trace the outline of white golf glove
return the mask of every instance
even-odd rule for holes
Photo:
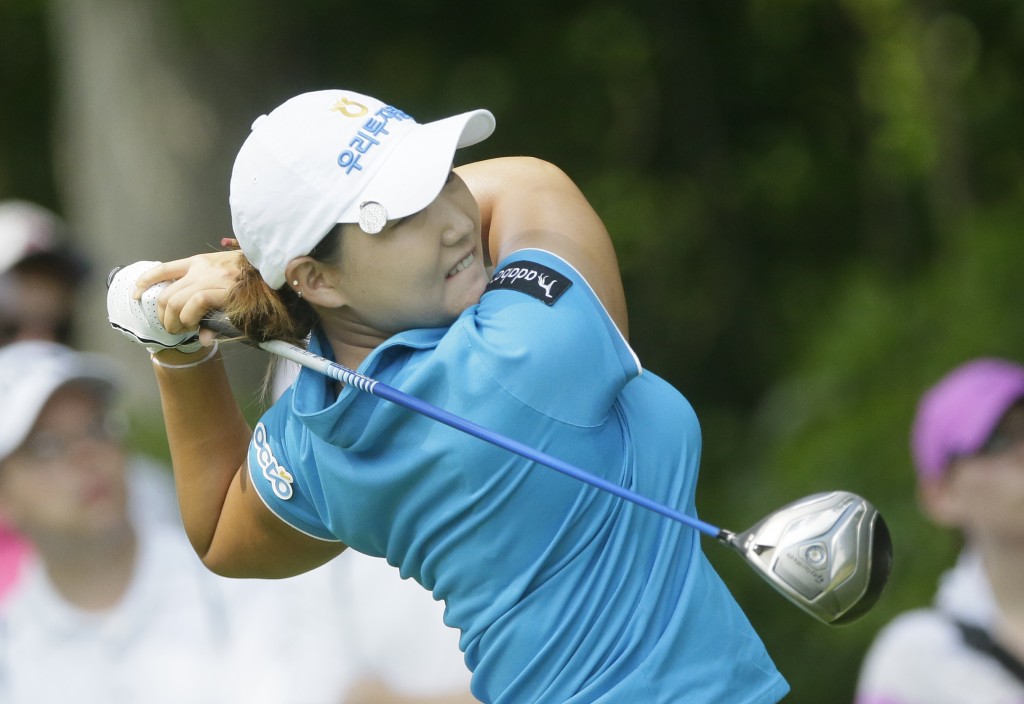
[[[181,334],[170,334],[163,326],[158,317],[157,298],[161,290],[167,286],[167,282],[162,282],[147,289],[138,301],[133,298],[137,280],[141,274],[161,262],[141,261],[112,271],[108,279],[107,304],[109,322],[112,328],[119,330],[128,337],[142,345],[152,353],[174,348],[187,353],[198,351],[201,346],[197,329]]]

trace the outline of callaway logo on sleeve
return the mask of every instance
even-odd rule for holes
[[[532,296],[550,306],[554,304],[563,293],[571,287],[572,281],[557,271],[538,263],[526,261],[516,261],[505,265],[493,275],[484,292],[498,290],[512,290]]]

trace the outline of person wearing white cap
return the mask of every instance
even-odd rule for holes
[[[88,261],[72,244],[68,226],[62,218],[49,209],[29,201],[14,199],[0,202],[0,347],[17,341],[38,340],[69,344],[73,341],[79,297],[90,268]],[[167,470],[141,458],[132,458],[129,476],[129,490],[133,496],[133,508],[148,520],[179,522],[173,487]],[[0,519],[0,602],[17,582],[30,547],[23,537]]]
[[[364,565],[323,569],[289,580],[244,581],[221,578],[202,566],[179,526],[141,521],[131,515],[125,476],[128,461],[113,414],[118,386],[113,361],[51,343],[26,340],[0,349],[0,392],[9,404],[0,423],[0,513],[31,541],[34,556],[7,602],[0,609],[0,699],[4,704],[214,702],[285,704],[453,704],[469,701],[469,674],[461,660],[455,633],[441,624],[439,606],[420,590],[390,574],[386,581]],[[374,595],[360,595],[362,611],[354,612],[355,590],[365,583],[376,586]]]
[[[1024,701],[1024,431],[1024,366],[1006,359],[987,357],[968,360],[946,374],[921,397],[911,429],[911,446],[922,510],[936,525],[961,532],[965,546],[955,566],[944,574],[933,604],[900,615],[882,629],[866,654],[857,685],[856,704],[1019,704]]]
[[[0,201],[0,344],[6,344],[14,340],[41,339],[67,344],[72,340],[76,294],[88,271],[88,265],[83,256],[71,247],[63,220],[50,210],[32,202],[20,200]]]
[[[331,560],[348,547],[390,562],[446,603],[445,621],[459,630],[476,698],[501,704],[584,702],[777,702],[789,690],[742,611],[703,555],[696,532],[440,424],[305,370],[251,429],[231,394],[221,354],[199,322],[212,310],[222,310],[249,338],[291,340],[421,399],[692,514],[700,449],[699,427],[693,409],[677,390],[641,367],[627,341],[626,303],[613,246],[601,220],[569,177],[554,165],[526,157],[492,159],[452,168],[456,151],[489,137],[495,118],[483,109],[421,124],[402,109],[346,89],[298,94],[255,122],[233,165],[229,201],[239,252],[210,253],[166,263],[137,262],[114,273],[107,293],[110,324],[149,349],[158,381],[186,529],[205,564],[220,573],[248,578],[294,575]]]
[[[67,343],[72,339],[76,294],[87,270],[84,259],[70,248],[66,240],[64,220],[45,207],[28,201],[13,199],[0,202],[0,346],[18,340],[39,339]],[[0,601],[16,580],[29,547],[23,538],[0,521]]]
[[[112,411],[117,384],[113,361],[78,353],[55,343],[25,340],[0,348],[0,393],[6,401],[0,425],[0,515],[29,540],[34,552],[0,613],[0,701],[12,703],[31,702],[225,701],[202,690],[192,696],[177,667],[202,680],[211,679],[221,641],[218,623],[208,612],[202,586],[210,582],[193,558],[186,541],[159,529],[143,535],[131,518],[125,474],[128,462]]]

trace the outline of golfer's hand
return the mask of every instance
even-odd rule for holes
[[[136,281],[135,298],[140,300],[150,287],[162,282],[167,282],[157,296],[157,316],[166,330],[173,333],[197,329],[205,316],[211,311],[223,309],[228,295],[239,275],[242,254],[237,251],[207,253],[156,265],[142,273]],[[214,337],[213,331],[201,330],[201,336]]]

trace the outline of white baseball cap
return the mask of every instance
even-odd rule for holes
[[[87,263],[78,253],[71,249],[66,240],[66,225],[58,215],[43,206],[24,200],[13,199],[0,202],[0,274],[5,273],[22,263],[32,259],[46,259],[62,267],[73,281],[78,281],[87,271]]]
[[[244,254],[274,290],[285,284],[285,267],[293,258],[308,254],[337,223],[357,223],[370,235],[380,231],[387,220],[405,217],[426,208],[441,191],[452,165],[455,151],[486,139],[494,131],[495,119],[488,110],[475,110],[422,125],[400,110],[371,97],[346,90],[321,90],[297,95],[255,121],[236,158],[230,181],[230,203],[234,233]]]
[[[100,395],[110,397],[118,387],[118,380],[113,362],[94,354],[77,352],[65,346],[52,342],[32,340],[13,343],[0,348],[0,395],[4,409],[0,418],[0,461],[7,458],[27,437],[47,402],[59,388],[70,382],[83,382],[94,386]]]

